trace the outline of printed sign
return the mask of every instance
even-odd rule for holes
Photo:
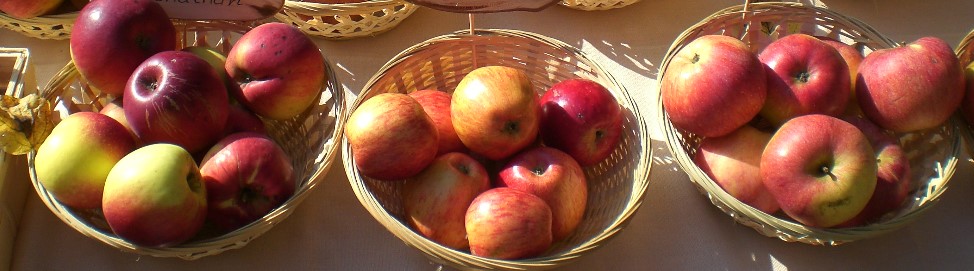
[[[271,16],[280,11],[284,4],[284,0],[154,0],[158,3],[165,9],[170,18],[192,20],[220,20],[249,21],[263,19]]]

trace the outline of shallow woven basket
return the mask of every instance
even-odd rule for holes
[[[69,38],[73,24],[79,12],[72,12],[64,14],[42,16],[26,19],[21,19],[10,16],[4,13],[0,13],[0,26],[33,38],[59,40],[64,40]]]
[[[370,0],[365,2],[342,4],[326,4],[296,1],[286,1],[281,11],[273,16],[278,20],[292,25],[299,28],[306,33],[312,36],[338,40],[372,36],[388,31],[400,23],[417,9],[416,5],[401,0]]]
[[[639,207],[649,182],[651,150],[646,121],[625,89],[599,65],[588,59],[581,51],[559,41],[533,33],[510,30],[481,30],[472,35],[467,31],[436,37],[406,49],[383,66],[367,83],[352,108],[380,93],[406,93],[423,89],[437,89],[451,92],[465,75],[477,67],[492,65],[503,65],[520,69],[529,76],[539,94],[561,80],[581,77],[599,82],[610,90],[624,109],[623,134],[620,144],[607,160],[597,165],[585,168],[589,192],[588,204],[584,220],[575,232],[565,240],[554,244],[550,250],[536,258],[513,261],[490,259],[473,256],[467,252],[446,248],[415,233],[405,221],[401,193],[403,181],[381,181],[363,177],[354,164],[354,156],[346,139],[342,141],[343,161],[346,173],[357,197],[369,212],[384,226],[407,244],[420,250],[435,262],[463,269],[502,269],[535,270],[552,268],[569,262],[600,246],[625,227],[632,215]]]
[[[563,0],[558,3],[563,6],[575,9],[589,11],[606,10],[624,7],[635,3],[641,0]]]
[[[974,30],[973,30],[967,34],[957,46],[955,50],[962,66],[967,67],[970,63],[974,62]],[[965,145],[968,156],[974,157],[974,126],[964,120],[960,113],[958,112],[958,116],[961,120],[959,120],[961,133],[965,141]],[[966,82],[966,84],[974,84],[974,82]]]
[[[317,98],[318,102],[297,117],[283,121],[264,120],[269,136],[275,140],[290,157],[293,167],[297,187],[293,196],[279,207],[273,210],[262,218],[239,229],[219,236],[198,238],[176,246],[163,248],[142,247],[123,240],[113,234],[102,216],[96,212],[72,210],[54,199],[38,180],[34,167],[35,152],[31,152],[28,157],[29,173],[34,187],[40,198],[57,217],[82,234],[124,251],[159,257],[176,257],[191,260],[242,247],[288,217],[318,184],[332,164],[336,154],[345,112],[345,105],[343,92],[335,78],[331,65],[327,64],[328,82]],[[89,87],[86,81],[81,77],[73,63],[68,63],[49,83],[40,94],[53,102],[62,117],[75,112],[99,110],[112,98]],[[250,29],[253,25],[225,22],[176,22],[180,43],[184,46],[206,43],[226,53],[241,34]]]
[[[671,152],[690,179],[713,204],[741,224],[751,227],[765,236],[780,238],[785,241],[821,245],[835,245],[868,238],[893,231],[915,220],[936,202],[938,198],[947,188],[948,182],[955,170],[960,152],[961,142],[954,119],[935,129],[915,133],[898,134],[900,143],[906,151],[911,166],[913,182],[911,193],[904,207],[875,223],[859,227],[830,229],[807,227],[788,218],[783,214],[769,215],[739,201],[728,194],[694,164],[692,158],[698,150],[702,137],[676,129],[671,123],[660,99],[658,106],[659,123],[665,134],[667,144]],[[719,11],[688,29],[677,38],[669,49],[662,63],[658,79],[662,78],[673,56],[696,37],[709,34],[721,34],[741,39],[751,46],[753,51],[759,52],[770,42],[784,35],[798,32],[831,37],[852,45],[866,53],[879,49],[893,47],[896,43],[883,36],[866,24],[827,9],[795,3],[772,2],[751,4],[745,12],[745,5],[735,6]],[[770,36],[761,30],[772,28]]]

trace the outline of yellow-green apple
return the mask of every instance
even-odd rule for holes
[[[893,134],[882,129],[864,117],[857,116],[842,118],[846,121],[860,129],[870,142],[874,149],[877,162],[877,184],[870,200],[862,211],[855,217],[843,223],[839,227],[858,226],[874,222],[878,220],[884,215],[901,207],[909,196],[911,186],[909,161],[904,151]]]
[[[180,244],[193,237],[201,228],[204,222],[207,210],[206,191],[199,169],[191,154],[180,146],[164,143],[158,143],[145,146],[133,151],[121,159],[111,170],[106,180],[102,205],[104,216],[112,231],[122,239],[141,246],[162,247]]]
[[[113,119],[101,114],[90,112],[79,112],[70,115],[56,125],[42,145],[38,148],[35,158],[35,169],[38,180],[58,201],[67,206],[80,209],[93,209],[101,206],[103,189],[110,170],[121,158],[138,147],[127,130],[119,123]]]
[[[130,0],[128,1],[93,1],[82,9],[74,23],[70,40],[70,54],[79,72],[94,88],[117,97],[122,95],[128,80],[138,66],[148,58],[159,52],[176,49],[176,35],[174,26],[161,6],[153,0]]]
[[[238,104],[231,104],[228,108],[228,114],[223,134],[228,135],[240,132],[253,132],[263,134],[267,134],[266,126],[263,122],[257,115]]]
[[[528,192],[506,187],[500,187],[485,191],[474,199],[467,211],[465,217],[465,225],[471,254],[482,257],[513,260],[534,257],[547,250],[553,242],[552,231],[552,212],[550,207],[540,198]]]
[[[850,85],[851,90],[850,94],[850,98],[848,106],[854,113],[859,112],[858,105],[855,95],[855,89],[856,79],[858,72],[858,68],[864,57],[860,51],[851,45],[839,41],[828,37],[817,37],[822,41],[836,49],[847,65],[849,71]]]
[[[962,104],[960,110],[962,116],[967,123],[974,126],[974,61],[966,66],[964,70],[965,84],[965,92]]]
[[[779,125],[793,117],[810,114],[823,114],[833,116],[839,116],[846,111],[851,91],[848,65],[836,49],[815,37],[804,34],[792,34],[773,41],[757,57],[774,72],[768,74],[767,99],[760,114],[773,124]]]
[[[489,159],[500,160],[514,154],[535,141],[539,130],[540,117],[539,96],[530,80],[524,72],[515,68],[503,66],[486,66],[475,69],[463,77],[457,86],[452,96],[451,113],[454,128],[459,138],[470,150]]]
[[[715,137],[725,135],[744,125],[757,115],[765,102],[767,94],[766,73],[764,66],[753,52],[741,40],[721,35],[707,35],[696,38],[680,50],[672,58],[660,82],[661,99],[665,110],[674,127],[706,137]]]
[[[862,210],[870,199],[876,186],[877,170],[876,156],[873,149],[865,135],[853,125],[834,117],[820,114],[813,114],[795,117],[784,123],[774,134],[762,154],[761,161],[759,165],[762,181],[787,215],[805,225],[813,227],[832,227],[853,218]]]
[[[28,19],[48,14],[58,8],[64,0],[5,0],[0,2],[0,11],[16,18],[23,19]]]
[[[362,175],[381,180],[401,180],[415,175],[428,166],[436,157],[438,142],[438,135],[435,125],[419,103],[407,94],[395,93],[384,93],[373,96],[361,103],[346,121],[345,133],[356,166]]]
[[[758,130],[748,124],[729,134],[721,137],[710,137],[703,139],[698,151],[694,157],[694,163],[731,196],[765,213],[772,214],[779,210],[779,205],[763,183],[759,167],[763,150],[771,138],[771,134]]]
[[[416,91],[409,93],[419,104],[423,106],[424,110],[434,123],[436,127],[439,138],[437,155],[440,155],[452,152],[465,152],[467,149],[460,140],[454,129],[450,110],[452,97],[449,93],[437,90],[428,89]]]
[[[570,155],[582,166],[594,165],[606,159],[616,148],[621,137],[622,125],[622,108],[610,92],[603,86],[595,81],[577,78],[562,81],[552,86],[541,98],[541,114],[540,135],[545,145],[559,149]]]
[[[132,129],[145,144],[160,143],[172,143],[180,146],[192,153],[204,152],[214,143],[222,137],[228,113],[229,101],[223,82],[207,62],[191,53],[180,51],[165,51],[157,54],[149,58],[134,71],[123,94],[123,106],[126,117]]]
[[[259,219],[278,207],[291,197],[295,190],[295,178],[290,158],[275,142],[263,134],[247,132],[229,135],[215,144],[207,153],[201,162],[200,169],[207,196],[207,220],[221,230],[232,231]]]
[[[403,204],[406,217],[410,226],[420,234],[444,246],[459,250],[468,248],[467,234],[464,224],[466,212],[474,198],[491,187],[490,181],[486,170],[480,163],[464,153],[450,152],[439,156],[425,169],[414,177],[405,181],[403,188]]]
[[[137,145],[141,145],[140,141],[138,137],[132,129],[127,120],[125,116],[124,110],[122,106],[122,98],[116,98],[110,102],[104,105],[104,107],[98,112],[109,117],[110,117],[120,123],[131,134]]]
[[[941,39],[934,37],[924,37],[903,46],[877,50],[866,56],[860,65],[856,86],[856,92],[860,108],[869,119],[879,126],[894,132],[910,132],[937,127],[946,121],[960,106],[964,93],[964,77],[963,68],[949,45]]]
[[[571,235],[583,219],[587,203],[588,192],[586,178],[580,165],[569,155],[555,148],[541,146],[532,148],[524,151],[511,158],[498,174],[499,178],[496,185],[500,187],[507,187],[531,193],[544,200],[551,209],[553,216],[552,234],[555,241],[559,241]]]
[[[229,76],[240,85],[240,89],[236,91],[233,96],[250,110],[263,117],[279,120],[291,119],[303,112],[315,102],[327,79],[324,59],[315,43],[297,28],[283,23],[266,23],[252,29],[242,36],[228,53],[225,68]]]
[[[230,78],[225,68],[226,62],[226,56],[214,47],[198,45],[196,46],[191,46],[183,48],[182,51],[184,51],[192,53],[204,60],[212,66],[226,85],[227,90],[232,92],[233,88],[239,88],[238,84]]]

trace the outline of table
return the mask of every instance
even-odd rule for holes
[[[974,183],[969,182],[974,171],[968,155],[964,155],[949,189],[936,206],[917,221],[891,234],[834,247],[819,247],[767,238],[744,226],[739,225],[701,196],[672,158],[656,123],[649,123],[654,154],[650,185],[643,204],[627,228],[604,246],[560,270],[717,270],[831,270],[974,269],[974,236],[968,235],[974,224]],[[28,196],[12,255],[11,270],[348,270],[434,270],[440,267],[392,235],[369,215],[354,196],[338,160],[317,188],[289,218],[244,248],[192,261],[144,256],[123,252],[80,235],[57,219],[33,194]],[[485,14],[477,16],[478,28],[512,28],[544,34],[578,47],[613,73],[634,97],[649,121],[656,120],[656,71],[668,47],[683,30],[716,11],[744,1],[710,0],[645,0],[631,6],[611,11],[586,12],[557,7],[536,13]],[[341,41],[315,40],[335,68],[345,92],[353,99],[379,67],[401,50],[430,38],[467,27],[467,16],[421,8],[395,29],[375,37]],[[974,1],[962,0],[930,1],[894,0],[823,0],[830,8],[866,22],[894,40],[906,42],[928,35],[942,38],[955,46],[974,26]],[[0,29],[0,46],[30,48],[41,86],[69,59],[67,42],[34,40]]]

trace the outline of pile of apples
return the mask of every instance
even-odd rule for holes
[[[34,165],[39,183],[63,205],[81,211],[100,210],[112,231],[119,237],[137,245],[154,247],[173,246],[189,240],[206,228],[208,233],[222,233],[232,231],[259,219],[290,198],[297,187],[291,160],[278,144],[267,135],[264,120],[290,120],[312,105],[326,81],[324,60],[315,44],[296,28],[278,23],[260,25],[241,36],[224,59],[221,53],[209,47],[190,47],[177,51],[175,26],[160,5],[151,0],[125,1],[101,0],[89,3],[78,15],[70,41],[72,60],[90,87],[115,99],[99,112],[80,112],[69,115],[58,124],[37,151]]]
[[[519,259],[532,257],[544,252],[554,243],[569,237],[584,218],[588,195],[587,182],[583,167],[600,164],[618,147],[622,130],[622,108],[607,88],[594,81],[577,78],[558,82],[540,96],[526,74],[519,69],[503,66],[487,66],[478,68],[465,75],[451,93],[438,90],[419,90],[408,93],[382,93],[364,100],[347,120],[345,134],[357,169],[364,176],[382,181],[403,182],[402,197],[406,222],[419,234],[447,247],[484,257],[502,259]]]
[[[0,11],[15,18],[22,19],[29,19],[41,16],[59,14],[63,14],[77,11],[83,8],[91,0],[72,0],[68,1],[64,0],[4,0],[0,2]]]
[[[673,125],[684,132],[704,137],[693,157],[695,164],[729,194],[744,203],[769,214],[775,214],[780,210],[789,217],[807,226],[824,228],[861,226],[880,221],[884,216],[902,208],[913,186],[909,161],[899,141],[899,135],[941,128],[958,109],[965,94],[962,66],[947,43],[935,37],[924,37],[903,46],[877,50],[865,56],[851,46],[833,39],[802,34],[791,34],[774,41],[756,54],[739,39],[717,35],[701,36],[690,42],[675,55],[661,80],[661,97],[665,111]]]

